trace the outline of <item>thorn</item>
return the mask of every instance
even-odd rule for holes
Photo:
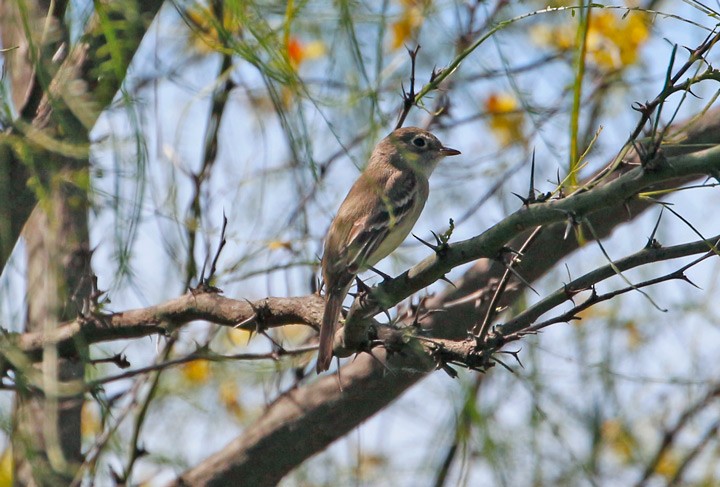
[[[453,368],[446,364],[445,364],[443,368],[443,369],[451,378],[455,379],[458,377],[458,373]]]
[[[628,216],[628,220],[631,220],[632,218],[632,213],[628,202],[627,200],[623,202],[623,206]]]
[[[537,295],[540,296],[540,295],[537,290],[535,290],[529,282],[525,279],[515,270],[513,266],[506,264],[503,262],[507,270],[511,272],[520,282],[532,291]]]
[[[412,236],[418,240],[421,243],[428,247],[434,251],[436,251],[436,246],[433,245],[428,242],[427,242],[419,237],[413,233],[412,232]]]
[[[648,102],[644,104],[639,102],[634,102],[630,105],[632,109],[641,113],[644,115],[648,115],[649,111]]]
[[[576,289],[570,288],[567,284],[563,284],[563,291],[567,298],[573,302],[574,305],[575,303],[573,298],[578,294],[588,289]]]
[[[372,299],[372,295],[371,288],[364,283],[358,276],[354,276],[356,281],[357,291],[355,294],[347,293],[355,299],[359,297],[362,299],[366,298],[371,299],[374,303],[379,305],[376,300]],[[385,314],[389,321],[393,321],[391,317],[388,310],[382,307],[382,312]],[[384,277],[384,278],[391,279],[390,277],[383,274],[373,268],[370,268]]]
[[[357,291],[354,297],[356,297],[359,295],[364,293],[367,294],[370,292],[370,287],[368,286],[356,275],[357,276],[354,276],[356,283]]]
[[[282,345],[281,345],[274,339],[269,335],[267,333],[265,330],[258,330],[258,333],[268,339],[271,343],[276,349],[276,351],[280,351],[282,353],[286,353],[286,351]]]
[[[535,191],[534,187],[535,171],[535,147],[533,150],[531,162],[531,166],[530,185],[527,198],[529,202],[535,201]]]
[[[431,230],[431,233],[434,237],[435,238],[437,247],[440,247],[442,244],[443,243],[441,239],[436,232],[435,232]]]
[[[720,185],[720,171],[716,169],[710,169],[709,172],[709,173]]]
[[[514,370],[502,361],[496,357],[493,357],[493,360],[497,363],[498,363],[505,368],[505,369],[514,374],[515,372]]]
[[[448,374],[451,378],[455,379],[459,376],[458,375],[457,371],[451,367],[445,362],[441,360],[438,360],[438,362],[436,366],[436,370],[442,370]]]
[[[420,242],[431,249],[434,252],[439,255],[446,251],[448,247],[448,243],[442,243],[438,236],[435,232],[431,232],[437,240],[438,244],[434,245],[422,239],[416,235],[412,234],[414,238],[415,238]]]
[[[646,248],[660,249],[663,246],[656,240],[655,236],[659,227],[661,220],[664,208],[662,206],[657,220],[645,247]]]
[[[392,280],[392,277],[385,273],[372,266],[368,266],[368,270],[370,270],[382,277],[383,281],[387,281]]]
[[[507,354],[513,357],[517,362],[520,367],[524,369],[524,366],[521,361],[519,355],[521,349],[516,350],[518,351],[501,351],[498,353],[502,353]]]
[[[379,364],[383,367],[384,371],[391,374],[396,375],[396,374],[393,370],[388,367],[388,365],[381,360],[374,354],[373,355],[372,350],[366,350],[368,351],[363,351],[356,354],[356,358],[360,353],[368,353],[371,357],[373,359]]]
[[[514,192],[511,192],[511,194],[512,194],[521,200],[523,204],[523,206],[529,206],[531,202],[530,200]]]
[[[563,236],[563,240],[567,240],[568,237],[571,230],[575,227],[576,223],[573,218],[569,217],[567,221],[566,228]]]
[[[437,77],[443,72],[443,69],[442,68],[438,68],[435,66],[434,66],[431,72],[430,80],[430,83],[434,82]]]
[[[439,279],[450,284],[453,288],[457,289],[457,286],[450,280],[444,275],[439,278]]]
[[[595,285],[593,284],[590,288],[591,292],[591,296],[587,299],[592,301],[593,302],[597,299],[598,295],[597,290]]]
[[[242,327],[256,320],[256,317],[254,313],[253,315],[240,322],[233,326],[234,330]],[[252,333],[252,331],[249,332]]]
[[[688,278],[688,276],[683,273],[679,278],[680,279],[686,282],[692,286],[699,290],[702,290],[702,288],[697,285],[692,281]]]
[[[468,340],[474,342],[475,346],[475,348],[479,348],[483,345],[478,334],[474,333],[475,326],[474,326],[468,330],[466,336],[466,340]]]
[[[498,253],[498,260],[503,260],[503,258],[505,254],[512,254],[517,257],[523,257],[522,253],[508,246],[503,246]]]
[[[419,327],[419,322],[428,317],[434,314],[439,313],[446,313],[448,310],[440,308],[441,309],[429,309],[423,312],[412,326]]]
[[[421,297],[416,306],[412,304],[412,297],[411,299],[410,308],[409,310],[414,319],[410,325],[412,327],[418,328],[420,327],[419,323],[420,319],[420,313],[422,310],[427,297]]]

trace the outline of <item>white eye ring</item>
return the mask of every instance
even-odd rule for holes
[[[420,137],[416,137],[416,138],[412,140],[413,145],[414,145],[417,147],[422,148],[426,146],[426,142],[424,138]]]

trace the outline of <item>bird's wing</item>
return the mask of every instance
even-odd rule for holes
[[[356,272],[374,264],[386,255],[373,256],[385,241],[392,229],[398,226],[413,225],[419,214],[417,207],[420,202],[421,185],[416,175],[411,172],[397,174],[388,180],[385,190],[379,194],[380,204],[376,204],[372,212],[355,222],[348,236],[347,243],[342,252],[346,256],[344,260],[351,272]],[[398,246],[407,234],[406,232],[394,246]],[[408,217],[414,220],[408,223]]]

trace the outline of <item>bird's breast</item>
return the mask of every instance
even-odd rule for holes
[[[367,259],[366,266],[373,266],[378,262],[386,257],[398,247],[408,236],[418,219],[423,209],[425,201],[416,199],[405,217],[394,222],[394,226],[389,231],[387,236],[378,247]]]

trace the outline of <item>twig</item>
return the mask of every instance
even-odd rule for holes
[[[411,61],[411,71],[409,89],[406,93],[403,85],[402,92],[403,90],[403,108],[401,112],[396,125],[396,129],[401,128],[409,112],[416,102],[415,81],[416,58],[421,46],[417,45],[414,49],[408,49],[408,53]]]
[[[506,269],[500,281],[497,286],[494,294],[487,308],[485,316],[482,322],[472,330],[476,336],[479,343],[483,343],[489,330],[491,321],[497,314],[496,308],[502,295],[505,290],[510,278],[512,267],[520,261],[517,257],[513,257]],[[527,238],[518,252],[519,256],[523,254],[540,233],[542,227],[538,225]]]

